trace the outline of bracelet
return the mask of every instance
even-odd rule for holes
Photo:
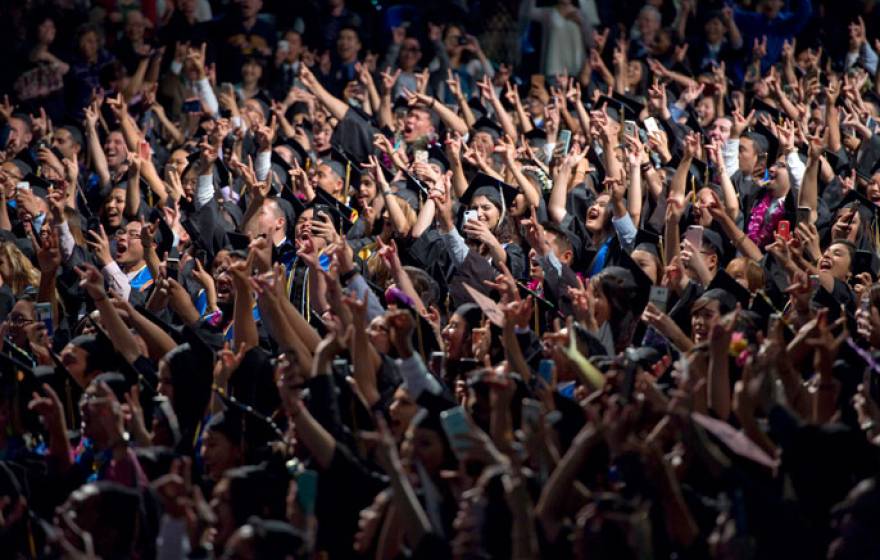
[[[393,191],[389,188],[381,191],[382,195],[385,196],[389,196],[393,194]]]

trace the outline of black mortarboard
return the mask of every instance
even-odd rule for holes
[[[832,168],[836,176],[837,175],[842,175],[850,171],[851,167],[848,157],[846,157],[845,152],[842,154],[837,152],[833,152],[829,150],[825,150],[824,155],[828,163]]]
[[[341,148],[337,146],[331,146],[331,160],[339,165],[331,165],[335,172],[343,179],[345,186],[345,193],[347,197],[350,188],[357,190],[360,184],[361,170],[359,163],[353,159]],[[329,160],[323,160],[329,164]]]
[[[756,113],[756,118],[761,113],[767,113],[774,123],[779,123],[781,116],[781,112],[779,108],[770,105],[758,98],[754,98],[752,102],[752,108]]]
[[[339,201],[322,189],[319,188],[315,190],[316,197],[312,202],[313,207],[318,205],[329,210],[335,227],[337,231],[341,229],[343,233],[348,233],[354,223],[358,218],[357,211]]]
[[[232,250],[238,251],[247,252],[250,244],[250,239],[247,235],[232,231],[226,232],[226,246]]]
[[[880,271],[880,260],[875,251],[861,250],[857,250],[855,254],[852,266],[852,271],[854,275],[857,275],[865,272],[870,273],[873,280],[876,280]]]
[[[779,143],[777,137],[773,134],[771,130],[759,122],[754,126],[754,131],[762,136],[766,141],[767,150],[766,148],[768,166],[778,160],[779,152]]]
[[[437,165],[440,169],[440,173],[445,173],[449,168],[449,161],[441,144],[431,143],[427,149],[429,158],[427,162]]]
[[[34,192],[36,194],[43,197],[48,194],[48,190],[52,184],[49,181],[32,173],[28,173],[23,177],[23,181],[27,181]]]
[[[148,217],[149,222],[157,224],[157,229],[154,235],[154,239],[156,246],[156,254],[161,258],[169,253],[173,245],[174,235],[172,230],[167,224],[161,211],[157,208],[153,208]]]
[[[618,122],[622,120],[630,120],[637,121],[640,111],[636,112],[624,101],[605,95],[601,95],[594,106],[594,110],[604,110],[610,119]]]
[[[630,255],[621,249],[612,254],[603,270],[612,270],[618,267],[628,271],[631,277],[634,289],[630,295],[630,300],[632,304],[631,309],[635,316],[640,316],[648,302],[650,291],[653,283],[638,264],[630,257]],[[628,280],[624,277],[624,281]]]
[[[391,184],[395,189],[394,194],[408,203],[413,209],[418,210],[424,197],[428,197],[428,191],[424,184],[412,175],[403,171],[403,179]]]
[[[720,265],[720,260],[725,256],[725,247],[724,242],[720,234],[709,228],[704,228],[703,233],[703,242],[705,247],[707,245],[713,249],[714,249],[719,259],[719,267]]]
[[[837,206],[833,210],[834,214],[844,208],[857,207],[862,224],[866,225],[871,237],[869,240],[872,246],[880,245],[880,220],[878,220],[878,213],[880,213],[880,207],[872,202],[856,189],[850,189]]]
[[[489,134],[496,141],[502,136],[503,130],[501,126],[492,119],[484,116],[477,119],[472,128],[475,132],[484,132]]]
[[[305,149],[299,142],[292,138],[288,138],[278,145],[287,146],[293,151],[295,159],[301,167],[305,167],[305,163],[309,158],[308,152]]]
[[[737,301],[736,297],[725,289],[717,288],[712,288],[705,291],[698,299],[704,299],[717,301],[719,304],[720,313],[723,315],[735,309]]]
[[[473,198],[477,196],[485,196],[502,208],[502,214],[506,214],[508,209],[511,207],[518,192],[516,188],[503,182],[498,179],[482,173],[477,173],[470,182],[467,190],[463,193],[459,199],[460,204],[465,207],[469,206]]]
[[[749,291],[735,280],[723,269],[719,267],[715,276],[708,286],[708,290],[717,289],[723,290],[733,296],[743,309],[748,308],[751,296]]]
[[[639,250],[647,252],[657,258],[662,259],[660,252],[660,236],[640,228],[638,231],[633,244],[633,250]]]
[[[481,100],[477,97],[472,97],[466,102],[474,115],[475,119],[479,119],[486,114],[486,109]]]
[[[547,136],[546,131],[538,127],[534,127],[524,135],[525,139],[533,149],[542,148],[547,142]]]
[[[624,113],[627,120],[637,120],[642,111],[645,109],[645,104],[632,96],[625,94],[618,93],[617,91],[612,91],[612,98],[617,102],[622,104],[625,109]]]
[[[530,289],[524,284],[521,282],[517,282],[518,290],[522,298],[526,298],[528,296],[532,296],[534,304],[538,305],[540,312],[544,315],[551,313],[556,316],[563,317],[556,304],[546,299],[540,294]]]
[[[394,101],[392,107],[393,111],[403,110],[404,111],[409,109],[409,105],[407,99],[402,96],[398,96]]]

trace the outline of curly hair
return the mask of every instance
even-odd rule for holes
[[[8,261],[10,269],[10,278],[3,276],[3,282],[9,286],[15,295],[20,295],[29,287],[38,288],[40,283],[41,276],[40,272],[16,245],[10,242],[0,243],[0,255]]]

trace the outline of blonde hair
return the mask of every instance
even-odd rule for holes
[[[9,262],[12,270],[12,278],[3,278],[4,283],[10,286],[15,295],[20,295],[28,286],[39,287],[41,275],[40,270],[35,267],[31,262],[14,243],[8,242],[0,243],[0,250]]]

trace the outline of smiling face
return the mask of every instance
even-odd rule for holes
[[[125,203],[125,198],[126,192],[124,188],[114,188],[109,194],[102,207],[105,225],[109,227],[109,229],[114,230],[120,226],[123,218],[123,214]]]
[[[719,303],[714,300],[709,300],[700,307],[696,305],[692,313],[691,322],[691,336],[695,344],[699,344],[706,341],[711,330],[721,317]]]
[[[466,357],[470,354],[470,349],[466,343],[470,339],[467,335],[467,324],[463,317],[457,314],[453,314],[445,328],[442,330],[441,335],[446,348],[447,356],[450,360],[457,360]]]
[[[849,246],[842,243],[834,243],[828,247],[819,261],[818,266],[819,271],[830,273],[834,278],[845,282],[851,274],[852,258],[852,253]]]
[[[111,170],[116,171],[126,161],[128,154],[128,150],[122,133],[118,131],[113,131],[108,136],[105,142],[104,147],[107,163]]]
[[[116,230],[116,253],[114,259],[120,266],[124,270],[129,270],[141,265],[144,261],[144,252],[141,237],[141,227],[139,222],[131,222],[125,226],[127,227]]]
[[[253,86],[256,85],[262,76],[263,72],[262,67],[255,60],[248,60],[242,65],[241,74],[243,83],[249,86]]]
[[[389,407],[390,428],[398,441],[402,438],[412,419],[418,410],[418,406],[406,390],[401,386],[396,389],[394,393],[393,399]]]
[[[399,66],[403,72],[412,72],[416,67],[422,55],[419,42],[417,39],[411,37],[405,39],[401,46],[399,58]]]
[[[228,251],[222,250],[217,255],[212,263],[213,273],[212,273],[216,288],[218,304],[223,304],[232,303],[234,296],[232,278],[228,270],[231,264],[242,261],[240,257],[232,254]]]
[[[403,138],[406,143],[412,143],[429,135],[434,129],[429,113],[422,108],[416,107],[409,109],[404,120],[403,134]]]
[[[317,172],[311,177],[314,188],[320,188],[330,195],[335,197],[342,193],[344,186],[344,181],[329,165],[322,163],[317,166]]]
[[[609,220],[610,213],[608,211],[608,206],[610,202],[610,194],[606,193],[601,193],[595,200],[587,210],[585,226],[590,233],[596,233],[602,231],[606,226]]]
[[[227,436],[213,430],[208,430],[206,436],[202,439],[201,454],[206,474],[208,478],[215,481],[220,480],[224,472],[241,464],[241,450],[229,440]]]
[[[355,61],[361,48],[361,42],[355,30],[348,28],[340,31],[336,43],[337,53],[343,63],[350,63]]]
[[[732,124],[730,120],[726,117],[719,117],[714,120],[712,127],[709,132],[709,139],[714,141],[717,140],[723,142],[725,142],[730,139]]]
[[[490,230],[494,230],[497,226],[500,220],[500,210],[485,196],[476,196],[472,201],[470,207],[471,210],[477,210],[477,215],[479,220],[488,226]]]

